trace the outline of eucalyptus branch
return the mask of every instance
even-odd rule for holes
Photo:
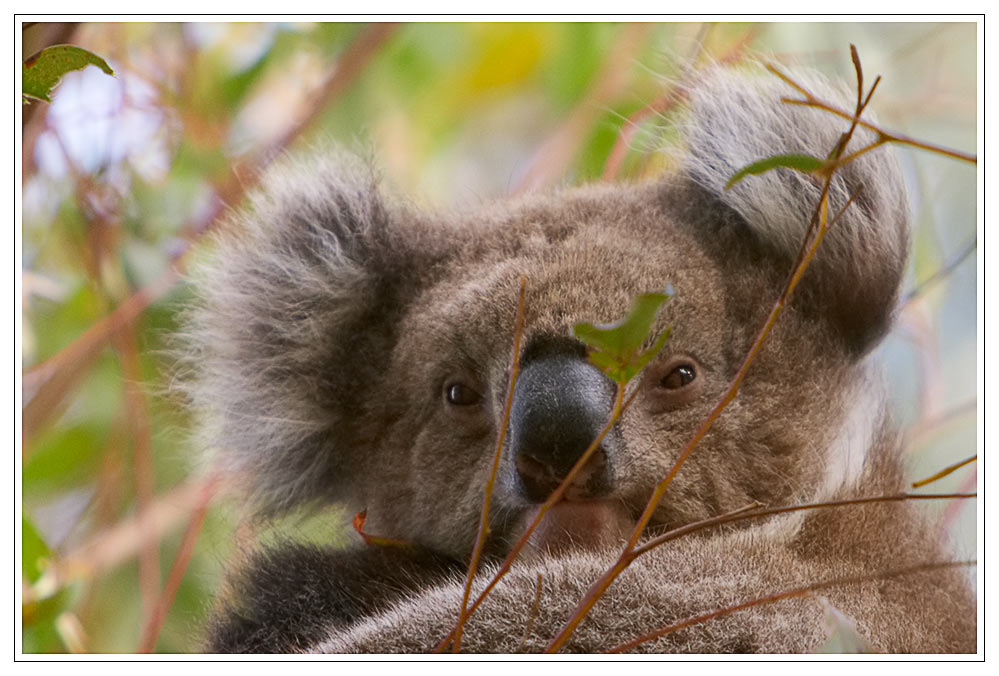
[[[977,163],[977,155],[949,148],[917,139],[894,131],[887,130],[866,120],[860,119],[857,124],[878,135],[883,141],[905,145],[936,153],[970,163]],[[798,105],[820,109],[845,119],[852,120],[853,116],[835,105],[817,97],[786,74],[781,71],[773,64],[768,64],[766,68],[802,94],[803,99],[781,98],[782,103]]]
[[[555,490],[539,508],[534,519],[508,554],[492,579],[468,609],[464,616],[465,621],[471,616],[492,590],[509,571],[514,561],[525,546],[547,512],[560,501],[576,477],[598,448],[606,435],[613,427],[625,409],[624,388],[619,386],[617,390],[612,414],[609,421],[594,440],[585,450],[577,462]],[[460,634],[460,626],[456,625],[451,631],[435,648],[434,652],[443,652]],[[627,402],[634,400],[634,393]]]
[[[213,207],[206,216],[194,219],[180,230],[186,246],[170,267],[159,278],[133,293],[73,341],[47,360],[24,373],[25,403],[23,416],[26,438],[43,428],[52,410],[71,392],[96,361],[96,357],[109,341],[114,333],[134,323],[146,309],[175,286],[182,277],[187,258],[193,248],[189,245],[218,222],[227,205],[238,203],[269,163],[294,141],[362,71],[394,29],[393,24],[377,24],[363,31],[340,57],[339,65],[310,103],[310,107],[303,118],[265,152],[255,157],[254,163],[234,168],[228,179],[214,186],[215,201]]]
[[[905,296],[900,303],[900,307],[904,307],[924,293],[929,288],[949,275],[970,256],[973,252],[977,250],[977,236],[975,236],[946,264],[928,278],[919,283],[916,287]]]
[[[865,575],[846,576],[804,586],[758,598],[684,620],[615,647],[606,652],[611,653],[621,653],[632,649],[643,643],[654,640],[673,632],[751,607],[763,605],[794,597],[804,596],[820,590],[840,586],[870,582],[935,570],[977,565],[976,560],[927,563]]]
[[[201,489],[201,496],[185,531],[175,560],[153,612],[143,629],[138,650],[139,653],[149,653],[153,652],[167,615],[192,558],[195,545],[204,523],[208,508],[220,485],[220,477],[216,474],[209,477]]]
[[[547,647],[545,652],[556,652],[564,646],[580,623],[619,575],[634,559],[634,553],[640,539],[676,474],[717,419],[736,396],[740,385],[808,266],[811,262],[828,229],[828,204],[830,187],[835,173],[834,169],[825,173],[822,191],[803,243],[803,250],[782,291],[734,378],[718,403],[674,462],[667,474],[656,486],[624,549],[615,563],[593,583],[565,625]],[[862,90],[863,75],[855,49],[851,46],[853,60],[857,71],[858,89],[858,101],[850,129],[841,136],[836,146],[828,155],[832,163],[838,162],[850,141],[870,96],[864,97]],[[795,83],[795,88],[803,89]]]
[[[540,611],[540,607],[543,579],[542,573],[538,571],[536,581],[535,596],[532,605],[530,614],[526,624],[524,634],[516,652],[521,652],[532,632]]]
[[[623,552],[613,566],[593,584],[567,623],[547,648],[545,652],[557,652],[567,641],[578,625],[620,573],[632,562],[635,547],[676,474],[697,445],[724,410],[734,399],[741,383],[786,304],[789,297],[813,257],[826,231],[826,215],[830,177],[825,184],[819,206],[820,226],[812,245],[801,262],[792,274],[783,292],[776,302],[738,372],[721,399],[678,457],[664,478],[658,483]]]
[[[924,479],[912,483],[912,488],[919,488],[929,484],[945,477],[957,470],[973,462],[977,462],[977,454],[946,467],[933,475]]]
[[[653,538],[634,550],[632,560],[665,543],[704,529],[725,524],[779,514],[817,509],[914,500],[963,499],[977,498],[977,493],[916,494],[902,493],[897,494],[801,504],[770,508],[764,508],[758,503],[746,506],[728,513],[686,525]],[[935,476],[917,485],[923,485],[939,477]],[[951,472],[959,467],[948,468]],[[961,463],[965,464],[974,458]]]
[[[574,326],[574,334],[590,348],[589,361],[607,375],[616,384],[614,401],[610,418],[600,433],[583,452],[555,490],[539,508],[533,520],[508,554],[500,568],[466,613],[464,611],[471,583],[468,582],[458,623],[434,649],[439,652],[453,642],[455,653],[459,648],[458,642],[462,629],[462,625],[508,571],[516,558],[551,507],[559,502],[580,472],[600,446],[603,439],[639,393],[638,387],[625,399],[627,386],[663,347],[670,334],[668,327],[653,341],[651,346],[644,346],[661,306],[673,295],[668,286],[665,291],[642,294],[635,298],[632,307],[626,316],[617,322],[604,325],[581,323]],[[502,438],[510,419],[508,413],[504,419],[494,463],[498,464],[502,446]],[[508,411],[512,401],[513,390],[511,385],[507,398]]]
[[[483,504],[478,532],[473,552],[466,575],[466,580],[457,624],[455,628],[453,643],[453,653],[459,652],[463,626],[466,620],[468,603],[472,585],[489,531],[489,515],[493,488],[498,470],[509,421],[515,387],[520,369],[520,350],[523,331],[526,288],[526,278],[521,276],[519,299],[516,318],[509,380],[505,402],[502,423],[497,439],[493,462],[488,480],[485,486]]]

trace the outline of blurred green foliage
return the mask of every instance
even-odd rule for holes
[[[75,644],[70,629],[78,625],[85,651],[136,652],[177,556],[182,536],[199,505],[184,488],[203,474],[189,442],[183,404],[171,391],[170,339],[191,291],[170,277],[205,245],[203,234],[240,200],[275,153],[338,142],[378,160],[388,184],[435,205],[456,209],[519,191],[601,178],[623,130],[631,134],[620,178],[654,177],[670,160],[658,151],[676,138],[666,115],[637,115],[683,77],[689,64],[737,56],[745,48],[773,53],[848,80],[853,76],[846,46],[857,44],[866,73],[886,76],[873,103],[886,126],[969,151],[976,147],[976,28],[974,24],[619,24],[587,23],[412,24],[377,33],[361,24],[186,24],[156,23],[80,24],[70,41],[107,58],[116,79],[91,68],[66,75],[49,103],[24,105],[22,210],[23,388],[22,508],[23,652],[63,652]],[[913,464],[921,475],[974,452],[975,358],[976,268],[970,260],[902,316],[904,329],[885,355],[893,368],[900,417],[914,428]],[[917,229],[912,284],[940,268],[976,232],[975,172],[950,161],[904,151],[899,154],[912,189]],[[194,652],[224,566],[242,532],[240,506],[219,498],[212,504],[154,649],[165,652]],[[352,537],[340,528],[346,515],[327,514],[317,521],[292,523],[308,537],[327,540]],[[186,497],[161,529],[121,530],[136,517]],[[69,566],[113,550],[101,536],[121,532],[114,558],[96,567]],[[961,514],[959,534],[974,547],[974,508]],[[138,300],[142,306],[134,323],[106,323]],[[24,30],[24,43],[44,41],[45,23]],[[974,479],[974,466],[949,478],[951,489]],[[66,585],[49,585],[52,568],[71,575]],[[344,82],[325,90],[339,72]]]

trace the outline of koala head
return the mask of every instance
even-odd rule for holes
[[[341,152],[288,163],[271,176],[248,210],[235,216],[196,278],[202,300],[189,319],[191,396],[210,445],[265,512],[338,501],[368,512],[368,531],[420,543],[459,558],[470,552],[504,416],[521,279],[526,279],[520,364],[493,497],[491,548],[502,553],[607,421],[616,395],[613,383],[587,361],[586,348],[571,335],[580,321],[609,322],[622,318],[636,294],[673,287],[652,334],[672,328],[666,346],[627,389],[634,400],[537,535],[537,545],[594,545],[616,538],[637,520],[652,490],[729,387],[793,267],[822,188],[819,180],[781,169],[724,189],[728,177],[753,160],[779,153],[828,154],[848,123],[818,111],[781,104],[782,83],[719,70],[691,89],[683,128],[685,143],[668,174],[656,182],[634,185],[596,185],[488,204],[473,213],[428,213],[384,194],[370,170]],[[863,359],[889,327],[907,248],[906,205],[897,167],[883,147],[842,168],[831,185],[831,214],[855,198],[829,232],[788,307],[729,405],[676,477],[652,524],[674,527],[757,501],[773,504],[837,489],[861,477],[866,444],[842,442],[845,427],[878,415]],[[850,150],[873,140],[861,128]]]

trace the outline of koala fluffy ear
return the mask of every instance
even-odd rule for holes
[[[408,240],[420,239],[418,218],[383,199],[372,171],[354,158],[335,153],[287,163],[270,172],[248,208],[232,217],[216,240],[211,254],[194,272],[194,287],[201,298],[186,318],[180,382],[201,422],[202,446],[213,449],[226,471],[240,479],[265,513],[325,498],[345,497],[359,459],[352,455],[358,406],[378,364],[384,364],[392,343],[392,326],[396,312],[416,292],[418,256],[427,256],[424,237],[419,248]]]
[[[770,73],[747,77],[747,73],[717,68],[690,91],[690,120],[686,128],[686,153],[680,171],[725,208],[736,213],[748,227],[759,244],[773,253],[790,270],[821,194],[821,180],[790,169],[778,169],[746,178],[727,191],[724,186],[734,173],[750,163],[776,154],[804,153],[819,157],[827,157],[850,122],[823,111],[780,101],[796,93]],[[794,306],[831,322],[853,354],[862,354],[871,348],[889,328],[905,266],[909,238],[908,209],[900,172],[887,145],[861,156],[838,171],[830,187],[830,219],[855,195],[855,201],[829,230],[795,295]],[[812,78],[805,83],[818,97],[838,103],[844,110],[853,111],[850,95]],[[874,133],[858,126],[847,152],[852,152],[876,140]]]

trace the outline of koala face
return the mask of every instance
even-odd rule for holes
[[[669,207],[675,189],[656,186],[633,189],[589,189],[563,196],[557,210],[526,205],[530,218],[515,210],[506,221],[450,225],[468,238],[445,274],[417,294],[399,323],[399,334],[363,415],[371,422],[369,464],[361,474],[372,477],[363,497],[373,531],[416,540],[460,556],[470,549],[504,414],[521,276],[527,280],[519,375],[494,491],[492,534],[497,551],[509,546],[611,416],[615,391],[613,383],[587,361],[585,347],[572,337],[572,326],[581,321],[611,322],[620,317],[637,294],[671,285],[676,294],[664,307],[654,332],[672,330],[665,348],[627,390],[636,397],[565,501],[547,517],[534,544],[557,547],[568,542],[597,546],[617,538],[637,520],[652,491],[723,394],[770,307],[753,299],[776,299],[780,274],[740,270],[737,291],[712,251]],[[797,366],[804,364],[829,383],[847,377],[842,347],[830,346],[807,321],[781,331],[782,342],[764,353],[744,391],[763,400],[749,409],[736,405],[717,425],[676,482],[654,523],[674,527],[758,500],[769,503],[790,497],[811,481],[809,444],[822,447],[824,427],[832,428],[842,410],[835,394],[820,407],[823,391],[816,387],[813,399],[801,400]],[[790,415],[805,422],[810,439],[784,423]],[[576,216],[567,224],[562,209]]]
[[[337,154],[286,167],[268,183],[248,214],[239,215],[198,281],[204,299],[189,323],[199,378],[191,391],[210,445],[222,446],[224,459],[266,509],[337,500],[368,511],[368,530],[462,558],[471,550],[499,433],[503,430],[520,283],[527,280],[520,367],[500,458],[492,512],[490,550],[503,553],[612,414],[615,387],[591,364],[570,330],[577,322],[612,322],[623,316],[636,294],[672,287],[676,295],[664,306],[653,334],[671,329],[665,348],[625,392],[635,398],[584,471],[534,535],[536,547],[601,546],[631,530],[656,483],[664,476],[729,386],[792,269],[820,190],[814,179],[783,170],[726,191],[723,183],[741,166],[777,151],[826,154],[838,137],[838,128],[815,111],[779,105],[779,92],[720,74],[692,93],[686,152],[662,181],[636,186],[593,186],[484,207],[475,214],[425,214],[386,198],[367,169]],[[862,358],[889,326],[907,245],[904,197],[891,158],[879,151],[866,154],[837,174],[831,195],[833,211],[857,198],[829,234],[794,298],[733,400],[678,475],[651,523],[671,528],[757,501],[776,504],[855,481],[865,459],[834,460],[846,425],[871,406]]]

